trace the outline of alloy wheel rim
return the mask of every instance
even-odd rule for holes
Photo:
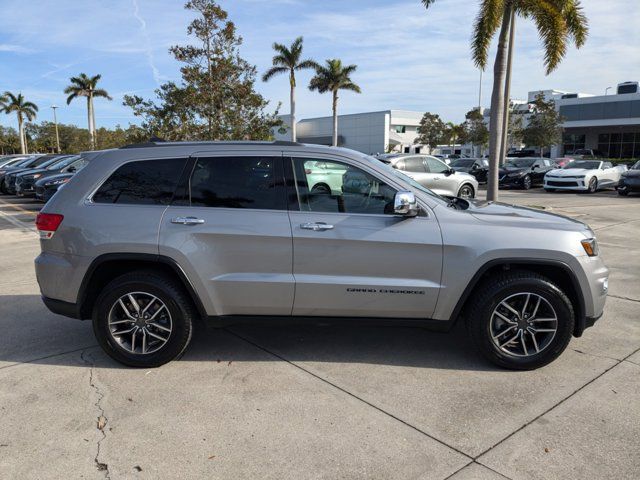
[[[500,301],[491,314],[490,331],[492,341],[498,349],[509,355],[519,357],[527,357],[536,355],[548,348],[555,337],[558,327],[558,320],[556,312],[548,300],[542,296],[531,292],[521,292],[509,296]]]
[[[157,352],[166,345],[171,336],[173,327],[172,318],[168,308],[158,297],[146,292],[131,292],[123,295],[114,302],[108,314],[108,327],[111,338],[123,349],[129,353],[140,355],[145,355]]]
[[[471,198],[472,196],[472,191],[470,187],[468,186],[463,186],[460,191],[460,198],[465,198],[463,199]]]
[[[525,177],[524,180],[524,185],[527,190],[531,185],[531,179],[529,177]]]

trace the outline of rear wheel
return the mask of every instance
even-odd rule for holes
[[[628,196],[628,191],[624,190],[617,189],[619,190],[617,190],[618,194],[618,195],[623,196]]]
[[[590,193],[594,193],[596,192],[598,187],[597,184],[597,178],[595,177],[591,177],[588,184],[588,188],[587,192]]]
[[[547,192],[551,192],[549,193],[555,192],[555,189],[551,188],[545,188],[543,189]]]
[[[574,313],[572,304],[566,295],[550,280],[536,273],[525,271],[506,272],[495,277],[474,294],[473,300],[467,311],[467,324],[469,333],[473,342],[481,354],[494,364],[510,369],[527,370],[538,368],[552,362],[565,350],[571,338],[574,326]]]
[[[458,197],[466,199],[470,199],[474,198],[475,194],[475,191],[472,185],[468,184],[465,184],[460,187],[457,196]]]
[[[329,195],[331,194],[331,190],[328,185],[322,184],[318,184],[313,186],[310,193],[316,195]]]
[[[117,361],[126,365],[136,367],[157,367],[178,357],[184,352],[191,338],[193,321],[197,317],[191,301],[180,285],[169,278],[154,272],[133,272],[118,277],[106,286],[97,299],[93,315],[93,329],[100,345],[107,354]]]

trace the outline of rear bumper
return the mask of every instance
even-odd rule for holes
[[[43,302],[48,309],[53,313],[76,319],[81,319],[78,305],[75,303],[71,303],[55,299],[50,298],[45,296],[41,296]]]

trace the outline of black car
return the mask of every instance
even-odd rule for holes
[[[618,194],[622,196],[626,196],[630,193],[635,192],[640,192],[640,161],[638,161],[628,170],[621,174],[621,177],[617,188]]]
[[[0,184],[0,191],[5,194],[15,194],[15,185],[16,175],[19,173],[37,168],[43,168],[48,166],[55,162],[60,155],[54,154],[56,155],[43,155],[35,157],[26,162],[24,162],[13,168],[10,168],[4,175]]]
[[[64,185],[79,171],[88,163],[89,158],[83,155],[84,156],[77,156],[77,158],[60,172],[55,172],[37,179],[35,183],[35,195],[36,199],[46,202],[56,193],[58,189]]]
[[[543,183],[545,174],[549,171],[557,167],[553,161],[545,158],[523,158],[507,158],[504,166],[499,169],[499,187],[515,187],[522,188],[526,190],[535,185],[542,185]]]
[[[6,194],[5,184],[4,180],[6,175],[14,171],[19,170],[28,165],[32,164],[38,157],[32,155],[30,156],[26,156],[22,158],[15,162],[11,162],[3,166],[0,170],[0,193]]]
[[[64,173],[65,169],[71,165],[76,160],[80,158],[79,155],[64,155],[57,158],[54,162],[47,166],[21,172],[16,174],[15,187],[15,191],[18,196],[33,195],[35,192],[35,188],[34,184],[37,179],[59,173]]]
[[[488,161],[489,160],[480,158],[460,158],[458,159],[452,160],[449,166],[455,171],[467,173],[474,176],[479,183],[487,183]]]

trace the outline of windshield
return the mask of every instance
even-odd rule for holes
[[[513,159],[507,159],[507,166],[511,166],[520,168],[531,167],[536,160],[537,159],[523,158],[515,158]]]
[[[597,161],[579,160],[573,160],[563,167],[565,169],[570,169],[574,168],[579,169],[599,169],[601,162]]]
[[[640,161],[639,161],[635,163],[631,168],[633,170],[640,170]]]
[[[367,160],[371,162],[384,169],[388,173],[395,177],[399,178],[403,181],[409,184],[414,188],[422,192],[427,194],[432,197],[442,201],[448,203],[447,199],[435,193],[417,182],[410,177],[406,175],[400,171],[381,161],[371,156],[362,154],[362,156]]]
[[[450,165],[451,167],[456,168],[454,167],[470,168],[472,167],[475,161],[474,159],[457,159],[453,161],[452,161]]]
[[[57,159],[57,160],[47,167],[48,170],[56,170],[61,169],[67,166],[79,158],[79,156],[77,155],[73,155],[69,156],[63,157]]]

